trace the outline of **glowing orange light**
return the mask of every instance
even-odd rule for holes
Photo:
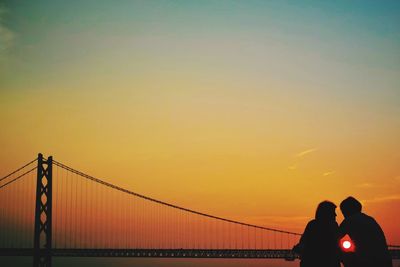
[[[351,248],[351,244],[352,245],[350,241],[344,241],[342,244],[342,245],[344,249],[348,249]]]
[[[349,236],[347,235],[340,240],[340,245],[341,249],[345,252],[353,252],[355,251],[355,247],[353,242]]]

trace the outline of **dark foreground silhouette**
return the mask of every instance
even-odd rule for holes
[[[342,201],[340,208],[345,218],[339,228],[336,221],[335,204],[328,201],[321,202],[317,207],[315,219],[310,221],[307,225],[301,238],[299,243],[293,249],[296,253],[300,254],[300,267],[339,267],[341,262],[347,267],[392,267],[392,261],[383,231],[375,219],[361,212],[363,207],[360,202],[351,196]],[[340,241],[344,236],[348,236],[352,245],[352,250],[340,249]]]
[[[340,208],[345,218],[341,224],[339,229],[340,237],[347,235],[350,237],[354,244],[354,252],[350,253],[343,253],[343,262],[345,267],[392,267],[392,261],[385,238],[384,233],[378,223],[372,217],[362,213],[362,206],[359,201],[352,197],[349,197],[341,203]]]
[[[296,253],[300,254],[300,267],[340,267],[339,246],[338,247],[339,229],[336,220],[336,214],[335,212],[336,206],[333,202],[325,201],[319,204],[316,211],[315,219],[310,221],[307,225],[299,243],[293,248]]]

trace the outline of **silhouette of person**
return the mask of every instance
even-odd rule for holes
[[[354,244],[355,251],[352,253],[344,253],[343,258],[344,267],[392,267],[392,260],[389,252],[384,233],[379,225],[375,220],[375,219],[361,212],[362,206],[360,202],[353,197],[348,197],[340,203],[340,208],[345,218],[339,228],[340,237],[347,235],[350,237]]]
[[[294,252],[300,254],[300,267],[340,267],[340,255],[338,243],[339,232],[338,231],[338,225],[336,221],[336,205],[329,201],[323,201],[317,206],[315,218],[308,223],[301,238],[299,243],[293,248]]]

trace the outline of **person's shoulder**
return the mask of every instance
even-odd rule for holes
[[[313,219],[309,221],[306,226],[306,229],[310,229],[315,227],[317,225],[317,221],[314,219]]]
[[[307,225],[314,225],[318,222],[314,219],[313,219],[309,221]]]
[[[376,223],[376,221],[373,217],[368,215],[364,213],[360,213],[359,216],[358,220],[359,218],[359,220],[368,221],[375,223]]]
[[[344,219],[340,225],[340,229],[345,229],[357,227],[361,224],[363,224],[368,223],[366,224],[372,223],[376,223],[375,219],[372,217],[364,213],[358,213]]]
[[[371,220],[375,220],[373,217],[362,212],[358,215],[361,217]]]
[[[366,214],[362,213],[364,222],[368,222],[368,224],[373,225],[376,227],[381,228],[379,224],[375,219],[375,218]]]

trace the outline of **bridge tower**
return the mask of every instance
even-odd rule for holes
[[[42,154],[38,154],[37,178],[36,197],[35,213],[34,236],[34,252],[33,267],[51,267],[52,263],[51,251],[52,247],[52,171],[52,159],[51,155],[47,160],[44,159]]]

